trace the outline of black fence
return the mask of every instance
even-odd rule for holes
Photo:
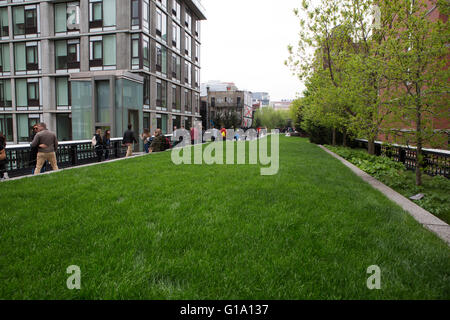
[[[97,162],[97,155],[93,146],[90,140],[80,141],[61,142],[58,147],[56,154],[59,169],[60,168],[66,168]],[[16,177],[31,174],[36,162],[31,162],[31,149],[29,144],[23,144],[25,145],[6,146],[7,164],[7,169],[9,177]],[[109,152],[109,159],[115,159],[125,157],[126,153],[126,146],[122,146],[122,138],[112,138],[110,147],[106,150]],[[47,169],[50,169],[49,165],[47,163]]]
[[[437,150],[423,149],[423,158],[422,167],[425,173],[432,176],[441,175],[450,178],[450,152],[442,150],[442,151]],[[385,144],[376,141],[375,146],[375,153],[378,157],[383,154],[387,156],[395,161],[403,163],[408,170],[416,170],[416,162],[417,152],[416,148],[404,146]],[[367,149],[368,145],[367,140],[357,139],[355,141],[356,147]]]

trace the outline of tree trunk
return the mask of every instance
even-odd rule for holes
[[[422,173],[421,168],[422,170],[423,156],[423,151],[422,153],[423,144],[421,132],[421,113],[419,107],[418,110],[417,114],[416,133],[416,141],[417,145],[416,160],[416,171],[415,169],[416,177],[416,185],[421,187],[422,183]]]
[[[343,130],[343,146],[346,147],[347,147],[347,132],[345,128]]]
[[[375,155],[375,140],[374,138],[370,138],[368,141],[368,153],[371,155]]]
[[[335,146],[336,146],[336,128],[333,128],[332,131],[332,145]]]

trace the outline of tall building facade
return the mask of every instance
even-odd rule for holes
[[[30,134],[29,129],[36,122],[43,121],[56,132],[60,140],[90,139],[96,128],[110,129],[113,136],[121,136],[127,124],[131,122],[137,133],[147,127],[152,131],[159,127],[166,133],[171,133],[173,126],[189,127],[196,121],[200,121],[200,21],[206,19],[204,10],[198,0],[81,0],[77,1],[53,0],[42,1],[0,0],[0,128],[9,142],[16,143],[27,142]]]

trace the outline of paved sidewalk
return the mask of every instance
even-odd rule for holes
[[[324,147],[320,145],[319,147],[340,161],[354,172],[358,176],[368,183],[373,187],[381,192],[391,200],[397,204],[410,214],[417,221],[429,230],[433,232],[450,246],[450,226],[446,223],[405,197],[379,181],[357,167],[343,158]]]

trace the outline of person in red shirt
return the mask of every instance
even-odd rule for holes
[[[222,126],[221,130],[220,131],[224,142],[226,140],[227,130]]]

